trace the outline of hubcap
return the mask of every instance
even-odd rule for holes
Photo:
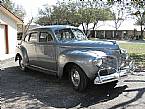
[[[75,85],[73,86],[77,86],[75,87],[79,86],[80,80],[80,76],[78,71],[75,70],[71,72],[71,77],[72,83]]]

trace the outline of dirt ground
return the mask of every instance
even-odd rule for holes
[[[81,108],[96,109],[144,109],[145,105],[145,72],[140,72],[129,74],[127,78],[124,79],[124,82],[119,82],[117,86],[112,90],[108,90],[105,85],[103,86],[90,85],[86,91],[82,93],[79,93],[73,90],[71,84],[66,80],[60,80],[53,76],[47,75],[36,71],[30,70],[27,72],[20,71],[13,59],[2,62],[0,62],[0,77],[1,77],[0,81],[0,85],[1,91],[0,90],[1,100],[1,108],[4,109],[43,109],[64,108],[72,108],[77,109]]]

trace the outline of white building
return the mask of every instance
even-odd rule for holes
[[[0,54],[11,54],[15,52],[15,48],[17,43],[17,25],[19,24],[23,24],[23,21],[20,19],[7,9],[1,4],[0,5]]]
[[[111,20],[106,20],[108,21],[98,21],[98,22],[94,29],[95,30],[94,32],[96,33],[93,33],[93,36],[98,38],[103,37],[101,38],[106,38],[110,39],[115,37],[116,26],[115,25],[115,21]],[[122,38],[126,36],[135,36],[133,35],[139,36],[141,33],[141,27],[139,25],[135,25],[133,21],[129,20],[122,21],[120,20],[117,25],[117,29],[118,37]],[[90,31],[93,31],[93,27],[94,25],[95,24],[91,23],[89,24],[87,29]],[[83,30],[83,26],[81,25],[78,27]],[[143,33],[144,35],[145,37],[145,32]],[[87,28],[85,27],[84,27],[85,29]]]

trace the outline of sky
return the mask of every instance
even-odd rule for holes
[[[32,17],[35,17],[33,18],[37,17],[38,13],[38,9],[44,8],[42,7],[46,4],[50,5],[48,6],[55,5],[57,1],[58,0],[10,0],[13,2],[17,5],[21,5],[25,10],[26,11],[26,15],[24,19],[25,24],[26,23],[31,20]]]

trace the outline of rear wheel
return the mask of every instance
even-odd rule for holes
[[[74,89],[77,91],[81,92],[82,90],[83,92],[84,88],[85,90],[88,84],[88,78],[84,72],[83,73],[82,69],[75,65],[74,64],[70,70],[70,79]]]
[[[18,62],[19,60],[19,66],[22,71],[26,71],[26,66],[25,66],[22,58],[20,56]]]

